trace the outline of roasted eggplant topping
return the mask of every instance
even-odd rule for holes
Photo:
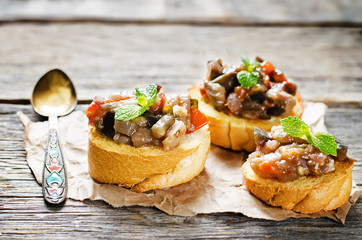
[[[254,127],[254,138],[256,145],[261,145],[261,146],[265,145],[265,144],[268,140],[272,140],[271,139],[268,133],[265,131],[257,127]]]
[[[218,60],[214,60],[208,61],[207,65],[208,67],[208,72],[206,78],[209,81],[214,79],[221,75],[223,71],[223,68],[221,60],[220,59]]]
[[[114,137],[115,131],[113,127],[115,121],[114,118],[114,113],[108,112],[102,120],[101,119],[102,124],[101,133],[105,136],[112,138]]]
[[[115,143],[140,147],[159,146],[168,151],[180,145],[185,134],[189,134],[199,129],[208,124],[208,120],[197,108],[198,103],[197,100],[191,100],[189,95],[178,95],[167,100],[165,94],[160,92],[160,86],[151,83],[145,90],[137,88],[133,96],[128,96],[122,93],[113,95],[107,99],[105,98],[96,97],[87,109],[86,113],[89,119],[89,125],[93,126],[105,136],[111,138]],[[214,84],[223,88],[220,84]],[[222,67],[219,71],[221,75]]]
[[[347,155],[348,147],[343,141],[335,137],[335,141],[337,146],[337,159],[340,161],[346,160],[347,159]]]
[[[295,96],[298,87],[293,83],[287,80],[283,72],[277,69],[268,61],[263,61],[258,56],[255,61],[251,61],[245,58],[242,59],[243,63],[239,66],[223,67],[221,60],[208,61],[208,72],[206,80],[200,90],[202,95],[210,100],[211,103],[217,111],[223,111],[228,110],[235,116],[250,119],[270,119],[271,116],[279,116],[292,110],[296,103]]]
[[[224,87],[221,84],[217,83],[210,82],[206,82],[205,85],[206,90],[209,97],[213,106],[214,106],[216,110],[221,111],[225,109],[226,95],[226,91]]]
[[[237,73],[235,72],[228,72],[230,73],[223,74],[211,81],[213,83],[217,83],[224,87],[225,90],[227,94],[233,92],[234,88],[239,85],[236,76]]]

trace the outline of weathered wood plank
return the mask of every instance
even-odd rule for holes
[[[232,0],[196,1],[189,0],[185,1],[177,0],[159,0],[123,1],[111,0],[107,1],[97,0],[57,1],[45,0],[41,1],[33,0],[4,0],[0,2],[0,21],[29,20],[98,20],[112,22],[152,22],[175,23],[207,23],[250,25],[259,24],[276,25],[274,24],[288,25],[293,24],[308,25],[322,24],[326,25],[335,24],[339,25],[344,24],[362,24],[362,17],[360,13],[362,9],[362,5],[361,1],[345,0],[323,0],[319,1],[305,0],[302,2],[298,2],[291,0],[282,1],[278,0],[246,0],[242,1]]]
[[[259,55],[270,60],[286,73],[287,77],[295,79],[304,99],[332,103],[350,103],[362,106],[362,81],[361,77],[362,57],[362,37],[360,29],[332,28],[290,28],[210,27],[150,25],[65,24],[39,25],[25,24],[0,26],[0,82],[1,86],[0,101],[30,99],[31,91],[37,80],[49,69],[57,67],[67,72],[75,83],[80,100],[90,100],[96,95],[106,96],[123,88],[132,89],[136,86],[144,86],[148,83],[154,82],[163,85],[167,92],[185,92],[193,83],[202,79],[206,72],[206,63],[208,59],[221,58],[229,65],[239,63],[241,54],[252,56]]]
[[[63,208],[56,207],[52,208],[46,206],[41,198],[21,198],[17,199],[0,199],[0,205],[4,206],[1,216],[6,219],[1,226],[2,239],[17,239],[26,235],[32,238],[39,238],[51,236],[58,239],[77,238],[95,238],[101,236],[105,238],[124,238],[128,239],[141,238],[223,238],[227,237],[255,239],[272,238],[295,239],[296,232],[305,239],[324,239],[327,235],[329,239],[337,239],[341,236],[350,239],[357,239],[361,233],[361,201],[353,207],[353,211],[349,214],[346,226],[342,227],[331,220],[321,219],[312,220],[308,219],[291,219],[279,222],[251,219],[241,215],[228,213],[203,215],[194,217],[180,217],[167,215],[153,208],[131,207],[115,209],[101,202],[93,202],[89,201],[81,202],[68,200]]]
[[[360,160],[358,164],[362,164],[361,159],[362,161],[362,147],[361,143],[360,136],[362,136],[362,109],[349,109],[331,108],[327,110],[325,119],[325,123],[330,133],[335,135],[345,142],[346,142],[349,147],[349,152],[350,156]]]

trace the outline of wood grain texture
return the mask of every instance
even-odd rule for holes
[[[40,1],[16,0],[1,0],[0,5],[0,21],[7,22],[7,21],[26,20],[49,21],[60,20],[77,21],[81,20],[86,21],[129,22],[150,23],[148,22],[171,23],[229,24],[238,25],[313,25],[355,25],[360,26],[362,22],[362,2],[353,0],[305,0],[301,2],[290,0],[216,0],[204,1],[182,0],[141,0],[137,1],[125,0],[120,1],[116,0],[72,0],[64,1],[44,0]]]
[[[63,208],[50,208],[45,206],[42,198],[19,198],[15,200],[1,198],[0,203],[5,205],[1,215],[8,220],[1,225],[2,232],[1,239],[22,239],[26,236],[32,239],[42,239],[50,237],[57,239],[67,239],[71,238],[82,239],[96,239],[100,238],[111,239],[150,239],[170,238],[183,239],[189,238],[196,239],[242,238],[249,239],[327,239],[359,239],[361,232],[361,201],[353,207],[345,227],[328,219],[291,219],[279,222],[271,221],[250,219],[240,214],[227,213],[202,215],[194,217],[180,217],[167,215],[154,208],[130,207],[115,209],[100,201],[93,202],[89,201],[80,202],[68,200]]]
[[[222,58],[227,65],[240,64],[240,56],[247,55],[251,57],[258,55],[270,60],[275,66],[283,70],[289,78],[293,78],[297,83],[304,99],[329,103],[350,103],[362,106],[362,80],[361,76],[362,60],[362,35],[360,29],[336,28],[272,28],[226,27],[174,26],[156,25],[146,26],[142,25],[66,24],[36,25],[34,24],[0,25],[0,87],[0,100],[29,100],[32,88],[40,77],[51,68],[60,68],[67,72],[76,85],[79,100],[90,100],[96,95],[106,96],[123,88],[132,89],[136,86],[143,86],[153,82],[163,85],[166,92],[185,92],[193,83],[202,79],[206,72],[206,63],[208,59]]]

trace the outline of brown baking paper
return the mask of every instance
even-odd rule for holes
[[[235,152],[212,146],[205,165],[205,169],[200,175],[189,182],[171,188],[154,190],[144,193],[135,193],[125,188],[109,184],[101,184],[92,180],[88,173],[87,152],[88,130],[88,120],[83,112],[77,111],[59,119],[59,136],[68,175],[68,198],[79,200],[89,199],[94,200],[103,200],[115,207],[138,205],[143,206],[154,206],[170,215],[187,216],[194,216],[198,214],[229,212],[241,213],[249,217],[262,219],[281,220],[291,217],[298,218],[312,218],[327,217],[343,223],[350,208],[357,200],[362,191],[354,185],[348,202],[337,210],[307,215],[267,205],[250,194],[243,184],[241,167],[246,153]],[[38,183],[41,184],[44,153],[48,137],[48,122],[32,122],[20,111],[18,114],[25,128],[25,135],[24,140],[28,164],[35,176]],[[306,103],[303,118],[314,130],[326,130],[324,123],[325,105],[321,103]]]

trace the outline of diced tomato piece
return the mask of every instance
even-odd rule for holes
[[[187,133],[190,133],[195,131],[201,128],[209,123],[209,121],[207,117],[196,108],[191,106],[190,117],[190,121],[191,125],[189,129],[187,129]]]
[[[96,118],[101,118],[105,116],[106,112],[106,111],[102,109],[101,105],[108,101],[100,102],[95,102],[93,101],[87,109],[86,112],[86,114],[89,120],[89,123],[94,124]]]
[[[159,93],[161,94],[158,94],[156,101],[150,108],[150,109],[153,113],[157,114],[163,111],[164,106],[166,102],[166,97],[164,93]]]
[[[295,95],[297,90],[297,87],[294,83],[288,82],[285,84],[285,90],[289,93],[293,95]]]
[[[261,63],[260,68],[261,71],[268,75],[272,72],[274,71],[275,67],[268,61],[263,61],[265,62]]]
[[[131,96],[124,96],[114,95],[107,99],[105,99],[101,97],[95,97],[93,101],[88,107],[86,110],[86,114],[89,120],[89,123],[94,125],[97,120],[104,117],[107,113],[107,111],[102,108],[102,105],[107,103],[118,102],[119,102],[132,98]]]
[[[271,174],[275,176],[277,175],[279,171],[278,170],[276,167],[272,166],[269,162],[265,161],[265,162],[260,163],[259,167],[261,171],[265,172],[266,173]]]
[[[277,69],[276,69],[270,74],[273,76],[271,76],[274,81],[277,82],[283,82],[287,81],[287,80],[284,75],[283,72]]]

